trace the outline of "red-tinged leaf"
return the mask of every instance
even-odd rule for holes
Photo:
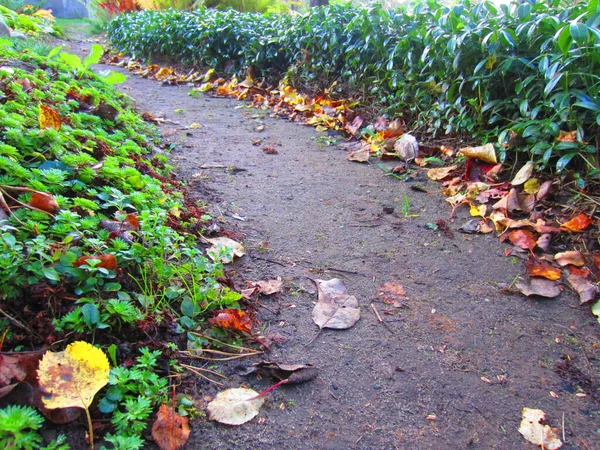
[[[41,129],[53,128],[58,131],[61,127],[61,119],[59,113],[50,107],[47,106],[40,103],[39,106],[39,125]]]
[[[556,262],[563,267],[569,265],[569,264],[580,267],[585,265],[585,261],[583,255],[578,251],[568,251],[564,252],[558,253],[554,256]]]
[[[38,367],[39,362],[46,350],[40,350],[40,351],[8,353],[0,353],[0,388],[16,383],[27,380],[35,382],[37,378],[36,372]]]
[[[41,192],[34,192],[31,197],[29,205],[40,210],[50,213],[54,213],[59,210],[60,207],[52,195],[47,193]]]
[[[542,219],[537,219],[537,220],[534,226],[534,230],[539,233],[541,234],[556,233],[560,233],[560,228],[555,226],[547,225],[546,221]]]
[[[401,136],[404,132],[404,122],[401,118],[397,118],[389,124],[387,128],[383,133],[384,139],[388,139]]]
[[[397,308],[404,306],[404,302],[407,300],[405,288],[399,284],[395,281],[387,282],[380,286],[378,291],[377,296],[381,298],[385,304],[392,305]]]
[[[519,229],[510,232],[508,236],[511,243],[523,249],[526,249],[531,251],[535,248],[536,244],[536,239],[534,235],[531,231]]]
[[[129,229],[135,230],[139,230],[139,221],[136,214],[128,214],[123,222],[129,224],[130,228]]]
[[[101,255],[94,255],[96,256],[85,255],[78,258],[73,264],[74,267],[79,267],[85,264],[87,265],[91,261],[101,261],[94,266],[98,268],[103,268],[109,270],[113,270],[117,267],[117,263],[115,255],[110,254],[103,254]]]
[[[598,293],[598,286],[581,276],[572,274],[568,276],[567,280],[569,284],[578,294],[580,298],[580,305],[591,301],[595,299]]]
[[[552,238],[550,234],[543,234],[538,238],[537,242],[537,246],[543,251],[547,251],[550,245]]]
[[[595,268],[600,270],[600,252],[597,252],[593,254],[593,261]]]
[[[569,273],[570,274],[579,276],[585,278],[589,277],[590,273],[590,270],[585,267],[581,268],[571,265],[567,265],[566,268]]]
[[[231,308],[215,312],[215,315],[209,321],[212,325],[228,329],[236,330],[248,333],[250,333],[252,328],[252,323],[248,316],[242,310]]]
[[[579,232],[586,229],[592,224],[592,220],[584,213],[582,213],[565,223],[561,225],[561,229],[565,229],[574,232]]]
[[[531,258],[526,262],[527,271],[529,276],[534,277],[541,277],[545,278],[549,280],[555,281],[560,279],[562,273],[560,269],[551,265],[538,262]]]
[[[152,427],[152,437],[161,450],[179,450],[185,445],[189,438],[190,432],[188,417],[183,417],[176,413],[173,408],[169,407],[165,404],[161,404],[156,419]]]
[[[364,121],[362,117],[360,116],[356,116],[358,117],[355,117],[351,124],[346,124],[345,129],[347,132],[353,136],[357,135]]]

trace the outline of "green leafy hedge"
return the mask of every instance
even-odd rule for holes
[[[594,140],[600,124],[600,30],[600,9],[597,1],[572,3],[560,0],[545,2],[532,0],[499,6],[486,1],[476,4],[464,0],[454,7],[447,7],[431,0],[410,10],[386,10],[378,6],[363,8],[336,6],[312,9],[309,14],[300,16],[248,14],[201,9],[195,12],[168,11],[146,11],[119,16],[109,25],[109,36],[113,47],[139,58],[167,57],[181,62],[212,67],[220,71],[241,73],[252,64],[262,75],[272,78],[288,75],[292,81],[325,86],[335,81],[386,106],[390,113],[403,115],[417,128],[435,133],[465,133],[483,141],[496,141],[504,158],[516,141],[542,166],[550,165],[560,171],[577,155],[581,156],[578,165],[594,170],[596,166]],[[561,131],[577,131],[578,142],[565,142],[556,139]]]

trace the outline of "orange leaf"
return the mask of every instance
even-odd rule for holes
[[[231,308],[215,312],[214,318],[208,319],[210,323],[218,327],[242,331],[242,332],[251,333],[252,323],[245,313],[238,309]]]
[[[39,106],[39,124],[41,129],[53,128],[58,131],[61,127],[61,119],[59,113],[53,109],[40,103]]]
[[[33,207],[49,213],[53,213],[59,210],[60,207],[52,195],[47,193],[41,192],[34,192],[30,200],[29,205]]]
[[[581,277],[586,278],[590,275],[590,271],[585,267],[581,268],[571,265],[567,265],[569,266],[566,266],[567,271],[572,275],[576,275]]]
[[[136,214],[128,214],[123,222],[128,223],[131,227],[132,230],[139,230],[139,222]]]
[[[74,267],[79,267],[85,264],[88,264],[88,261],[100,261],[100,263],[96,264],[95,267],[100,268],[104,268],[108,270],[113,270],[117,267],[117,263],[115,255],[110,254],[101,254],[103,255],[91,256],[87,256],[87,255],[79,257],[73,264]]]
[[[152,427],[152,436],[154,440],[162,450],[178,450],[184,446],[189,438],[190,430],[187,417],[183,417],[176,413],[173,408],[168,407],[166,404],[162,404],[157,414],[157,417]]]
[[[566,229],[573,232],[578,232],[584,230],[589,227],[592,223],[591,219],[590,219],[586,214],[582,213],[565,223],[561,225],[561,229]]]
[[[513,231],[509,233],[509,239],[513,245],[515,245],[523,249],[533,250],[536,245],[536,240],[534,235],[531,231],[519,229]]]
[[[385,304],[393,305],[395,307],[402,307],[407,299],[406,294],[404,287],[399,284],[395,281],[387,282],[380,286],[378,291],[377,296],[381,297]]]
[[[555,267],[548,264],[539,263],[531,259],[526,262],[526,265],[529,276],[534,277],[542,277],[551,280],[555,281],[561,279],[561,270]]]

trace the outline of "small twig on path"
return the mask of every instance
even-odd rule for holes
[[[227,377],[214,371],[207,369],[203,369],[188,365],[184,364],[179,364],[183,367],[189,371],[201,377],[210,382],[219,386],[223,386],[223,383],[220,382],[212,379],[202,373],[202,371],[205,371],[221,377],[226,379]]]
[[[271,259],[257,256],[253,255],[249,255],[254,259],[261,260],[275,264],[279,265],[283,267],[287,267],[287,265],[276,260]]]
[[[210,165],[206,164],[208,165],[203,165],[198,168],[203,169],[218,169],[231,167],[227,165]]]
[[[25,330],[31,334],[40,337],[39,334],[35,333],[32,329],[28,327],[10,315],[0,308],[0,314],[4,315],[5,317],[15,325]]]
[[[380,323],[384,323],[384,322],[375,306],[372,302],[370,305],[377,318]]]

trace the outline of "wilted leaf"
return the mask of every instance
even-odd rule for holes
[[[577,130],[575,130],[568,132],[563,130],[559,130],[559,135],[556,139],[556,141],[563,142],[576,142],[577,140]]]
[[[251,321],[244,311],[233,308],[216,311],[213,317],[208,320],[213,325],[223,328],[241,331],[243,332],[250,333],[252,328],[252,323]]]
[[[350,161],[361,162],[368,162],[370,156],[370,152],[368,148],[364,148],[364,149],[357,150],[352,152],[347,155],[346,159]]]
[[[582,213],[565,223],[560,225],[561,229],[565,229],[574,232],[578,232],[584,230],[592,224],[592,220],[584,213]]]
[[[33,207],[49,213],[54,213],[59,210],[60,207],[52,195],[47,193],[41,192],[34,192],[30,198],[29,205]]]
[[[545,419],[545,414],[542,410],[527,408],[523,408],[522,413],[522,420],[520,424],[519,431],[527,441],[540,446],[545,449],[550,450],[555,450],[561,447],[562,443],[558,436],[558,429],[552,428],[548,425],[542,424]]]
[[[536,244],[536,239],[534,235],[531,231],[518,229],[510,232],[508,236],[511,243],[523,249],[526,249],[531,251],[535,248]]]
[[[313,320],[320,328],[345,329],[352,327],[360,318],[360,311],[358,301],[355,297],[348,294],[345,286],[341,280],[336,278],[329,280],[314,280],[317,285],[318,291],[318,301],[313,310],[312,315]]]
[[[518,171],[511,183],[514,187],[520,185],[524,183],[530,179],[533,172],[534,164],[532,161],[529,161]]]
[[[167,78],[172,75],[174,71],[170,68],[162,67],[156,74],[154,77],[157,80],[163,80]]]
[[[272,361],[261,361],[246,369],[243,374],[247,375],[254,372],[257,372],[262,375],[267,375],[280,380],[287,380],[286,384],[298,384],[313,380],[318,374],[318,369],[311,364],[282,364]]]
[[[597,294],[599,290],[598,286],[591,282],[587,280],[582,276],[574,274],[570,274],[567,278],[569,284],[578,294],[580,298],[580,304],[586,303],[595,299]]]
[[[279,277],[275,280],[269,280],[263,281],[263,280],[255,282],[254,285],[258,287],[261,294],[266,295],[271,295],[276,293],[281,292],[283,284],[283,280]]]
[[[364,121],[362,117],[358,116],[353,119],[352,123],[350,123],[346,124],[345,129],[347,132],[353,136],[356,136],[362,125]]]
[[[40,103],[39,106],[39,125],[41,129],[53,128],[58,131],[61,127],[61,119],[59,113],[50,107],[47,106]]]
[[[393,305],[395,307],[401,307],[404,305],[404,301],[407,300],[406,293],[405,289],[399,284],[395,281],[391,282],[387,282],[380,286],[378,291],[377,296],[381,298],[385,304]]]
[[[403,160],[408,162],[413,160],[419,156],[419,146],[416,138],[409,134],[403,134],[394,144],[394,152]]]
[[[553,281],[543,278],[532,278],[529,283],[521,282],[516,283],[516,288],[522,293],[527,296],[531,296],[534,295],[551,298],[558,296],[561,292],[559,287],[557,283]]]
[[[565,266],[571,264],[580,267],[585,265],[585,261],[583,255],[578,251],[569,251],[557,253],[554,257],[556,262],[561,266]]]
[[[225,237],[220,237],[216,238],[206,239],[204,240],[207,242],[213,245],[209,248],[207,252],[210,257],[214,260],[218,259],[220,254],[221,250],[232,251],[233,253],[233,257],[241,257],[245,255],[245,250],[243,246],[238,242],[232,239]],[[231,258],[225,257],[221,257],[223,263],[233,262]]]
[[[435,181],[439,181],[449,177],[451,173],[457,169],[457,165],[453,165],[448,167],[438,168],[429,169],[427,173],[428,178]]]
[[[16,386],[17,383],[27,380],[36,381],[36,371],[40,360],[45,352],[45,350],[41,351],[0,353],[0,389],[9,386]],[[2,391],[5,396],[11,390]],[[0,397],[3,397],[2,393],[0,393]]]
[[[190,430],[188,422],[188,417],[183,417],[176,413],[174,408],[169,407],[165,404],[161,404],[156,419],[152,426],[152,437],[161,450],[178,450],[184,446],[189,438]]]
[[[78,258],[73,264],[74,267],[79,267],[85,264],[90,266],[89,262],[94,261],[101,261],[94,266],[97,268],[103,268],[109,270],[113,270],[117,267],[117,263],[115,255],[110,254],[103,254],[101,255],[91,256],[85,255]]]
[[[87,409],[90,405],[96,393],[108,383],[108,377],[110,369],[108,359],[103,351],[84,341],[78,341],[69,345],[64,352],[46,352],[39,365],[38,376],[40,386],[43,391],[42,400],[44,405],[50,409],[76,407]]]
[[[526,262],[527,271],[529,276],[534,277],[542,277],[551,280],[555,281],[560,279],[562,274],[561,270],[555,267],[548,264],[540,263],[531,258]]]
[[[247,422],[256,416],[264,402],[264,397],[259,396],[257,392],[251,389],[243,388],[233,388],[218,393],[214,399],[207,406],[210,419],[230,425],[240,425]]]
[[[477,159],[484,162],[492,164],[496,164],[497,162],[494,146],[490,143],[483,146],[473,147],[466,147],[459,150],[459,152],[466,157],[471,158]]]

